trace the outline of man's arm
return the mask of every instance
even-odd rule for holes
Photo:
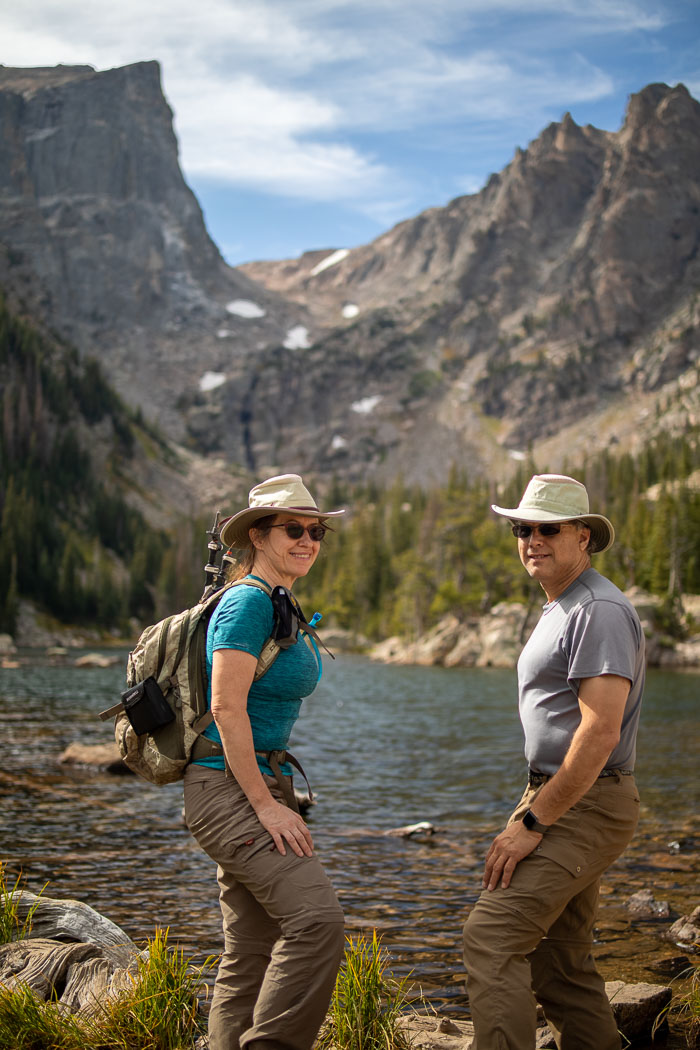
[[[581,719],[560,769],[542,788],[533,807],[539,822],[545,825],[552,825],[587,792],[595,781],[618,742],[625,706],[631,686],[629,679],[614,675],[603,675],[581,680],[578,697]],[[518,862],[531,853],[543,838],[540,833],[527,830],[521,821],[515,821],[495,838],[487,854],[483,883],[483,887],[493,890],[500,883],[504,889],[509,885]]]

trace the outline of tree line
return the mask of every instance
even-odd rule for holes
[[[486,612],[500,601],[542,602],[541,589],[523,571],[508,524],[489,510],[492,503],[516,507],[531,474],[548,472],[546,464],[522,463],[512,479],[500,488],[455,469],[447,485],[426,492],[398,481],[384,491],[371,486],[348,488],[336,485],[330,501],[333,506],[348,506],[350,514],[324,542],[326,548],[310,576],[295,587],[307,611],[317,609],[345,628],[354,628],[373,638],[395,634],[417,638],[448,612],[462,619]],[[594,566],[624,590],[636,587],[662,597],[669,631],[678,631],[682,595],[700,592],[700,428],[690,425],[684,435],[660,434],[637,455],[602,453],[562,469],[587,484],[592,512],[604,513],[615,525],[616,542],[610,550],[594,557]]]
[[[20,598],[27,598],[64,623],[93,625],[129,636],[141,625],[193,604],[201,594],[209,518],[183,520],[167,532],[153,529],[125,498],[130,482],[129,463],[142,451],[145,428],[141,417],[126,407],[105,379],[98,364],[12,314],[0,296],[0,382],[3,388],[0,424],[0,631],[15,632]],[[295,588],[308,614],[319,609],[328,621],[375,639],[393,634],[416,638],[449,612],[462,619],[483,613],[502,601],[540,602],[541,592],[522,570],[508,525],[489,510],[492,503],[515,507],[530,476],[549,468],[532,460],[520,464],[512,479],[498,487],[455,467],[446,485],[425,490],[397,479],[387,487],[331,482],[323,503],[347,507],[349,513],[332,526],[313,572]],[[608,515],[618,534],[612,550],[595,558],[595,566],[625,589],[636,586],[664,598],[670,629],[678,624],[678,602],[684,593],[700,593],[700,427],[689,422],[683,435],[658,434],[639,454],[605,452],[561,468],[587,484],[592,509]],[[92,452],[99,445],[99,467]]]
[[[154,559],[159,566],[165,538],[147,525],[142,515],[125,501],[124,492],[130,459],[134,456],[143,421],[128,409],[109,385],[96,360],[79,358],[77,351],[13,313],[0,294],[0,575],[0,631],[15,633],[20,598],[32,599],[46,612],[66,623],[92,623],[105,628],[116,628],[130,617],[149,618],[156,610],[152,590],[144,584],[146,566]],[[97,445],[101,449],[99,467],[92,453]]]

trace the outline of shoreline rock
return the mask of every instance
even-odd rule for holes
[[[417,639],[409,641],[396,636],[384,640],[367,649],[367,655],[374,660],[390,664],[453,667],[477,667],[514,668],[523,645],[538,619],[541,606],[512,602],[501,602],[484,615],[461,621],[451,613],[443,617],[436,626]],[[667,636],[659,624],[658,610],[663,600],[635,588],[627,592],[639,615],[647,640],[647,665],[669,670],[700,669],[700,633],[681,641],[674,641]],[[685,602],[685,614],[688,625],[695,623],[699,596],[689,596]]]

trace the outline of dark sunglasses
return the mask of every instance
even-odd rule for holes
[[[562,525],[572,525],[577,523],[572,522],[570,523],[555,523],[534,525],[524,524],[512,524],[512,532],[515,537],[519,539],[528,539],[534,531],[538,531],[542,537],[551,537],[560,533]]]
[[[316,523],[306,526],[293,521],[283,523],[271,526],[271,528],[283,528],[290,539],[297,540],[301,538],[306,530],[311,541],[318,542],[323,540],[327,530],[326,526],[320,523]]]

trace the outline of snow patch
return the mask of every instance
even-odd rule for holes
[[[230,302],[225,306],[228,313],[248,319],[259,318],[265,316],[266,311],[253,301],[244,299],[237,299]]]
[[[310,272],[310,276],[315,276],[322,272],[326,269],[335,265],[345,259],[349,254],[349,249],[341,249],[332,253],[319,262]]]
[[[358,400],[352,403],[351,406],[352,411],[361,414],[370,414],[383,398],[383,395],[373,395]]]
[[[335,434],[333,438],[331,444],[331,450],[337,450],[342,449],[347,447],[348,443],[346,439],[340,435]]]
[[[349,319],[356,317],[360,312],[359,308],[356,304],[352,303],[348,303],[343,306],[341,313],[344,318]]]
[[[284,347],[291,350],[308,348],[310,345],[308,329],[302,325],[296,325],[289,330],[283,343]]]
[[[226,374],[208,371],[204,373],[199,382],[199,387],[200,391],[205,392],[213,390],[220,386],[226,382]]]
[[[230,337],[233,333],[230,329],[222,328],[217,330],[216,334],[217,338],[222,339]]]

